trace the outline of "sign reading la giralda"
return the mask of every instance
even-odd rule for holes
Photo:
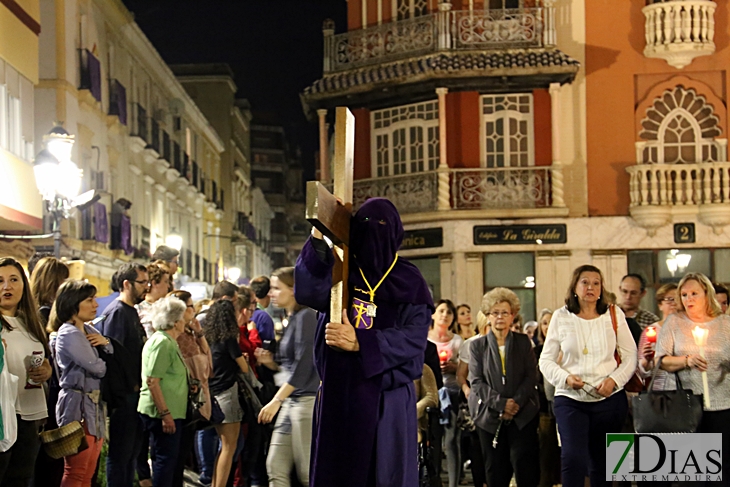
[[[563,244],[567,242],[567,229],[565,224],[547,224],[543,225],[519,225],[497,226],[474,226],[473,231],[474,245],[498,245],[521,244]]]

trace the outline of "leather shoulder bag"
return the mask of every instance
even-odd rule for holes
[[[648,391],[642,392],[632,399],[632,409],[634,421],[634,428],[637,433],[691,433],[696,431],[701,420],[703,411],[701,395],[694,395],[692,391],[683,389],[678,373],[674,373],[677,386],[676,390],[652,391],[655,378],[664,357],[660,357],[654,369]]]
[[[627,392],[631,392],[636,393],[644,390],[644,382],[640,376],[635,371],[629,381],[624,385],[623,389]],[[613,328],[616,339],[616,347],[614,353],[614,357],[618,366],[622,363],[622,361],[618,349],[617,320],[616,316],[615,305],[610,305],[609,310]]]

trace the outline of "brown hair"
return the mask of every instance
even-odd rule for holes
[[[9,257],[0,258],[0,268],[10,266],[14,267],[18,272],[23,283],[23,292],[20,301],[18,305],[17,316],[23,320],[26,329],[31,336],[40,342],[43,347],[47,359],[51,357],[47,336],[43,328],[37,305],[31,291],[28,279],[24,270],[20,263],[13,258]],[[0,313],[0,322],[3,328],[7,330],[12,330],[12,327]]]
[[[54,257],[44,257],[38,261],[30,277],[30,290],[38,306],[52,306],[59,288],[64,281],[69,278],[70,273],[68,267],[65,263]]]
[[[251,305],[252,301],[252,293],[251,289],[245,286],[239,286],[238,291],[237,308],[239,312],[247,308]]]
[[[669,292],[674,291],[678,289],[677,283],[668,283],[663,285],[657,290],[656,295],[656,301],[659,306],[662,303],[664,299]]]
[[[722,314],[722,310],[716,299],[713,284],[703,273],[688,273],[679,282],[678,287],[680,298],[677,304],[677,310],[686,313],[681,297],[681,289],[688,281],[693,280],[697,282],[704,290],[706,294],[706,310],[707,316],[716,317]]]
[[[167,296],[174,296],[181,300],[182,301],[187,304],[187,301],[192,299],[192,295],[188,291],[180,290],[175,290],[170,292]]]
[[[601,294],[596,304],[596,310],[599,315],[603,315],[608,309],[608,303],[604,296],[604,292],[606,291],[605,283],[601,270],[592,265],[582,265],[574,270],[565,300],[566,307],[571,313],[576,314],[580,313],[580,304],[575,293],[575,289],[582,273],[587,272],[591,272],[599,274],[601,283]]]
[[[458,334],[457,323],[456,308],[452,301],[448,299],[441,299],[435,304],[434,311],[435,314],[435,309],[439,307],[442,304],[446,304],[451,311],[453,317],[452,322],[447,329],[453,333]],[[434,328],[434,321],[431,322],[431,328]]]
[[[158,262],[147,265],[148,279],[150,284],[154,283],[156,284],[160,283],[166,273],[169,275],[169,268],[166,264],[161,266]]]
[[[61,285],[58,291],[58,295],[52,307],[47,328],[49,332],[58,331],[63,324],[71,321],[72,317],[79,312],[79,304],[83,301],[90,297],[94,297],[97,291],[96,287],[86,281],[78,280],[68,280]]]
[[[281,267],[272,272],[271,277],[275,277],[281,282],[293,290],[295,285],[294,276],[295,267]],[[305,306],[300,305],[297,303],[294,307],[294,314]]]

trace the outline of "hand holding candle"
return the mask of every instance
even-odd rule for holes
[[[650,348],[650,351],[645,352],[645,359],[649,361],[653,360],[656,341],[657,339],[657,331],[655,326],[650,326],[646,328],[646,341]]]
[[[439,352],[439,358],[442,365],[447,362],[449,358],[449,354],[447,350],[443,350]]]
[[[692,332],[695,343],[699,348],[700,356],[705,360],[705,348],[709,332],[709,330],[696,325]],[[708,383],[707,372],[703,370],[702,375],[703,385],[704,405],[707,410],[710,406],[709,387]]]

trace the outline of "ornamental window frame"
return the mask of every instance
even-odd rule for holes
[[[400,21],[420,17],[429,13],[429,8],[430,0],[391,0],[391,11],[392,19]]]
[[[438,99],[378,110],[371,113],[371,173],[373,177],[380,178],[427,172],[437,170],[439,163],[439,138]],[[400,144],[401,148],[395,148]]]
[[[535,167],[534,101],[533,93],[511,93],[509,94],[497,94],[481,95],[480,100],[480,157],[481,167],[494,169],[499,168]],[[504,134],[512,125],[513,120],[517,128],[524,128],[523,138],[516,138],[517,148],[509,142],[509,137]],[[487,134],[492,130],[498,130],[501,123],[502,136]],[[506,163],[516,156],[518,164]],[[488,124],[495,124],[491,129]],[[511,109],[516,105],[518,109]],[[521,111],[525,107],[527,111]],[[501,138],[501,150],[499,149]],[[525,140],[524,146],[521,141]],[[502,156],[501,165],[499,160]]]
[[[679,85],[664,91],[661,95],[655,98],[641,122],[640,140],[637,144],[637,164],[694,164],[704,162],[720,162],[725,160],[727,139],[718,138],[722,133],[722,128],[714,107],[705,97],[694,89]],[[674,132],[676,141],[666,140]],[[667,162],[668,149],[671,151],[669,156],[674,158]],[[683,138],[686,134],[691,134],[691,140]],[[690,147],[690,151],[682,150]]]

